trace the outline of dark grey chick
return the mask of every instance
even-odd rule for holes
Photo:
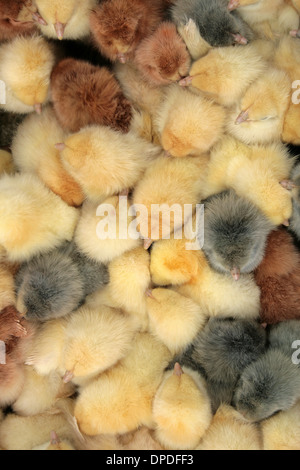
[[[274,348],[279,350],[289,358],[293,361],[294,358],[297,359],[300,364],[299,358],[300,342],[300,320],[288,320],[269,327],[269,347]]]
[[[266,419],[281,411],[289,410],[300,398],[300,372],[298,366],[293,364],[292,359],[287,356],[277,349],[269,349],[265,354],[246,368],[240,378],[235,391],[232,403],[235,408],[249,421],[256,422]]]
[[[16,277],[17,299],[17,303],[18,307],[28,320],[47,321],[47,320],[64,316],[79,308],[84,302],[87,295],[107,284],[109,279],[107,268],[105,265],[90,260],[84,255],[78,252],[74,244],[69,243],[48,253],[34,258],[22,266]]]
[[[231,273],[235,280],[238,280],[241,274],[252,272],[259,266],[263,259],[267,243],[267,238],[274,227],[265,215],[254,205],[249,201],[236,195],[235,191],[231,190],[213,196],[204,201],[204,241],[203,250],[212,268],[222,273]]]
[[[231,12],[227,9],[228,4],[228,0],[177,0],[171,10],[172,19],[177,26],[186,25],[191,18],[196,25],[202,38],[213,47],[224,47],[236,44],[246,44],[253,39],[254,35],[251,29],[242,19],[237,11]]]

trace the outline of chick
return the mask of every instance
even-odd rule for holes
[[[249,201],[243,198],[238,197],[234,191],[227,191],[211,197],[204,201],[204,241],[203,250],[211,266],[219,272],[227,273],[231,273],[235,280],[239,280],[241,274],[250,273],[256,269],[263,259],[267,242],[267,238],[273,227],[267,217],[255,206]]]
[[[5,343],[7,343],[14,338],[21,338],[27,335],[26,327],[22,323],[22,318],[20,313],[16,309],[13,305],[10,305],[0,310],[0,340]]]
[[[209,51],[208,54],[193,63],[188,76],[179,82],[182,87],[190,86],[192,91],[203,94],[212,99],[220,105],[229,106],[235,105],[237,101],[241,98],[248,88],[266,69],[266,63],[253,45],[249,45],[244,48],[235,48],[231,47],[221,48],[216,48]]]
[[[299,424],[300,412],[300,402],[298,401],[293,407],[286,411],[284,411],[262,422],[261,425],[263,440],[263,450],[270,451],[281,450],[299,450],[300,434]]]
[[[142,41],[135,52],[134,62],[142,74],[145,80],[154,86],[168,85],[179,80],[187,75],[189,71],[191,63],[191,58],[188,52],[185,44],[178,33],[174,24],[170,22],[164,22],[159,25],[154,34]]]
[[[24,174],[17,174],[12,176],[6,175],[1,177],[0,184],[0,221],[1,234],[0,237],[0,244],[6,251],[8,260],[15,262],[23,262],[38,254],[53,249],[66,240],[72,240],[79,214],[78,210],[69,206],[47,188],[44,185],[36,176]]]
[[[296,10],[287,4],[285,0],[265,0],[261,1],[255,0],[230,0],[227,8],[231,11],[237,10],[243,19],[260,37],[264,37],[272,39],[281,34],[285,34],[299,29],[299,16]]]
[[[203,370],[207,379],[208,388],[211,399],[214,413],[222,403],[230,404],[232,399],[234,390],[238,380],[247,365],[256,360],[265,352],[266,344],[266,332],[256,321],[246,320],[239,320],[215,318],[211,318],[206,325],[203,330],[199,332],[191,347],[187,352],[183,353],[183,357],[179,356],[179,362],[191,368],[193,363],[197,370]]]
[[[233,399],[233,405],[245,418],[252,422],[257,422],[268,418],[280,411],[286,411],[296,404],[300,397],[300,375],[298,366],[293,364],[292,360],[278,349],[272,348],[267,351],[263,356],[246,367],[241,376],[236,388]]]
[[[151,283],[150,272],[150,255],[142,246],[137,248],[127,251],[120,256],[112,260],[108,267],[109,277],[110,281],[108,285],[100,295],[100,299],[102,298],[105,303],[115,308],[121,309],[129,315],[138,325],[141,330],[147,330],[148,324],[147,299],[146,295]]]
[[[25,373],[25,378],[22,390],[17,399],[12,406],[13,411],[20,416],[34,416],[47,411],[53,407],[59,399],[71,396],[75,393],[75,387],[71,384],[64,384],[59,373],[53,372],[46,376],[39,375],[32,367],[26,366],[24,371]]]
[[[147,299],[147,309],[149,317],[149,331],[164,343],[173,354],[176,354],[187,347],[195,338],[197,334],[204,326],[206,322],[206,317],[202,312],[200,306],[188,298],[183,296],[172,290],[160,288],[157,288],[152,290]]]
[[[55,431],[51,431],[51,435],[50,433],[51,440],[41,446],[38,446],[33,449],[34,450],[59,451],[69,451],[76,450],[72,444],[66,440],[61,440],[57,435]]]
[[[108,275],[106,266],[100,263],[90,259],[80,252],[76,246],[71,243],[66,243],[61,247],[39,256],[33,258],[22,266],[16,277],[17,297],[17,304],[21,312],[30,320],[45,321],[54,318],[62,317],[77,309],[84,303],[86,296],[99,289],[108,283]]]
[[[299,342],[300,328],[300,324],[299,320],[291,320],[287,321],[283,321],[275,325],[271,325],[269,328],[269,334],[268,338],[269,342],[269,347],[273,349],[278,349],[289,358],[293,357],[292,358],[294,363],[294,351],[298,356],[298,351],[295,351],[295,343]]]
[[[43,105],[49,101],[50,97],[50,76],[55,63],[55,48],[42,37],[36,35],[28,38],[20,36],[10,42],[0,45],[0,75],[6,86],[6,103],[0,105],[3,110],[18,113],[29,113],[35,111],[40,114]]]
[[[8,264],[2,261],[0,264],[0,313],[4,308],[14,306],[16,299],[15,292],[15,288],[14,275],[10,268]]]
[[[74,415],[78,423],[79,428],[83,433],[91,436],[101,434],[122,434],[135,430],[142,424],[153,429],[152,402],[158,387],[163,377],[163,373],[171,358],[171,354],[165,346],[149,334],[142,333],[137,335],[132,343],[132,348],[125,358],[109,371],[103,373],[95,380],[82,389],[75,405]]]
[[[29,35],[34,34],[36,30],[36,26],[33,21],[21,21],[20,16],[24,7],[26,10],[25,0],[10,0],[9,2],[6,0],[0,0],[0,42],[4,41],[11,40],[20,35]]]
[[[257,145],[247,146],[229,136],[227,136],[216,145],[211,153],[211,158],[208,167],[208,172],[206,181],[206,185],[205,197],[221,192],[226,189],[234,189],[238,196],[244,197],[250,201],[260,209],[269,219],[275,226],[283,224],[287,225],[292,213],[292,202],[291,193],[280,184],[284,180],[288,179],[293,165],[293,159],[289,157],[288,149],[280,143],[274,143],[267,145]]]
[[[111,128],[124,132],[128,132],[132,116],[132,108],[130,102],[125,98],[117,81],[112,73],[106,67],[97,67],[85,61],[81,61],[70,58],[60,61],[54,69],[51,76],[51,94],[55,112],[58,120],[65,130],[73,133],[77,132],[82,128],[94,124],[110,126]]]
[[[199,157],[173,158],[159,157],[146,171],[143,177],[136,186],[133,193],[133,203],[137,212],[140,211],[137,221],[140,234],[144,239],[157,240],[169,237],[174,230],[180,229],[191,215],[190,211],[186,211],[184,205],[189,205],[194,209],[201,197],[209,156],[204,155]]]
[[[48,106],[43,111],[41,115],[32,114],[27,117],[19,127],[13,140],[12,145],[13,160],[18,170],[23,174],[32,174],[37,176],[43,181],[46,186],[70,206],[78,207],[83,203],[84,197],[82,189],[78,184],[67,172],[61,163],[59,150],[55,148],[55,144],[61,141],[65,138],[65,134],[58,122],[52,107]]]
[[[88,307],[83,307],[71,315],[66,328],[64,344],[62,355],[61,367],[65,370],[64,379],[65,383],[71,382],[80,385],[85,384],[92,379],[104,371],[112,367],[125,356],[130,350],[136,332],[136,328],[130,317],[124,315],[121,311],[102,306],[100,309],[93,310]]]
[[[250,28],[237,13],[231,14],[227,8],[227,2],[224,0],[213,0],[209,2],[205,0],[190,0],[183,2],[180,0],[176,0],[174,5],[171,9],[172,18],[177,26],[185,25],[191,18],[194,21],[203,39],[213,47],[218,47],[231,46],[235,44],[246,44],[253,38],[253,34]]]
[[[164,375],[163,381],[157,391],[153,403],[153,417],[156,424],[156,429],[155,434],[157,439],[165,448],[174,450],[193,449],[198,445],[200,440],[209,427],[212,419],[212,413],[210,401],[205,381],[199,374],[188,368],[182,368],[176,363],[173,371],[167,371]]]
[[[124,64],[133,58],[135,50],[142,40],[153,33],[163,19],[163,6],[160,0],[155,0],[146,3],[140,0],[133,0],[129,3],[125,0],[105,0],[98,5],[93,10],[90,17],[90,25],[92,34],[95,42],[104,56],[108,57],[112,62],[119,61]]]
[[[124,196],[113,196],[106,199],[99,205],[87,200],[83,205],[80,218],[75,233],[74,238],[75,242],[81,251],[87,256],[99,262],[107,263],[129,251],[139,247],[142,242],[139,237],[135,237],[131,234],[130,229],[131,224],[134,224],[134,215],[128,215],[130,210],[130,201]]]
[[[261,291],[261,312],[260,314],[262,323],[272,324],[297,318],[300,318],[299,300],[300,292],[299,288],[300,276],[300,259],[298,250],[294,245],[292,236],[285,230],[281,229],[273,232],[269,235],[265,254],[264,258],[254,273],[256,282]]]
[[[93,201],[98,202],[102,198],[114,195],[132,187],[139,181],[147,166],[156,156],[159,151],[156,147],[139,138],[134,133],[123,134],[108,127],[95,125],[82,129],[79,133],[71,135],[64,142],[61,153],[61,158],[64,166],[67,170],[81,186],[87,198]],[[110,156],[109,160],[106,155]]]
[[[69,0],[62,2],[58,0],[53,0],[50,2],[47,0],[34,0],[39,13],[44,21],[44,25],[41,21],[38,26],[44,36],[60,40],[65,39],[80,39],[88,37],[90,33],[89,16],[92,10],[97,4],[97,0]]]
[[[203,39],[197,26],[194,20],[190,18],[188,22],[184,24],[177,25],[178,32],[184,41],[191,56],[194,62],[201,57],[205,56],[212,47],[208,42]]]
[[[262,448],[259,428],[255,424],[247,422],[236,410],[230,406],[225,404],[220,406],[213,418],[211,425],[196,450],[227,450],[225,451],[234,450],[250,450],[255,451],[262,450]]]
[[[300,164],[296,163],[293,168],[291,172],[291,179],[293,187],[292,192],[293,209],[292,216],[290,222],[290,229],[295,236],[300,240],[300,193],[299,189],[300,183]]]
[[[161,137],[161,142],[164,149],[167,153],[174,157],[196,156],[208,152],[211,148],[220,138],[223,133],[225,123],[226,113],[223,107],[217,105],[201,96],[196,96],[188,91],[174,85],[166,90],[165,97],[162,103],[157,110],[155,118],[155,124]]]
[[[0,109],[0,147],[10,150],[13,138],[17,130],[19,125],[21,124],[23,120],[26,115],[22,115],[13,113],[6,112]],[[1,167],[3,165],[0,163]],[[0,161],[1,163],[2,157]]]
[[[12,413],[7,415],[0,426],[0,447],[7,450],[30,450],[49,441],[49,435],[54,428],[61,439],[69,439],[72,434],[69,423],[64,414],[59,408],[56,407],[44,413],[26,417],[16,415]],[[69,400],[62,400],[62,402],[66,402],[70,407]]]

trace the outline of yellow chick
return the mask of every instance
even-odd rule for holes
[[[268,419],[263,421],[261,424],[263,439],[263,450],[273,451],[276,450],[299,450],[300,446],[300,429],[299,425],[300,411],[300,402],[299,402],[287,411],[283,411]]]
[[[227,124],[227,131],[236,138],[247,144],[270,143],[281,140],[286,112],[290,103],[291,81],[289,77],[284,71],[273,68],[269,68],[266,72],[253,83],[229,114]]]
[[[83,433],[91,436],[101,434],[122,434],[136,430],[141,424],[153,429],[154,424],[152,414],[152,402],[157,389],[162,379],[164,370],[167,366],[171,358],[170,352],[164,345],[149,334],[139,333],[132,343],[132,348],[128,355],[114,367],[102,374],[95,380],[82,389],[75,405],[74,415],[78,423],[79,428]]]
[[[0,175],[1,177],[4,173],[7,174],[12,174],[16,171],[15,170],[13,159],[11,153],[8,152],[0,149]]]
[[[66,169],[82,187],[87,198],[93,201],[97,202],[104,198],[121,192],[134,186],[139,181],[149,164],[160,153],[160,149],[139,138],[133,133],[124,134],[103,126],[90,126],[83,129],[78,133],[72,135],[65,140],[63,145],[60,146],[62,162]]]
[[[43,35],[52,38],[61,40],[64,39],[80,39],[89,36],[90,32],[89,15],[93,8],[97,4],[97,0],[65,0],[62,2],[59,0],[34,0],[39,14],[45,22],[39,22],[38,25]]]
[[[0,199],[1,203],[0,216],[0,243],[7,253],[8,260],[15,262],[20,262],[28,260],[33,256],[51,249],[59,245],[66,240],[71,241],[73,236],[78,219],[79,213],[77,209],[70,207],[42,183],[39,178],[33,175],[21,174],[17,174],[12,176],[8,175],[3,176],[0,180]]]
[[[213,418],[210,426],[196,450],[251,450],[253,451],[262,450],[261,443],[260,431],[258,427],[255,423],[251,423],[247,421],[233,408],[227,405],[221,405]]]
[[[200,154],[208,152],[213,145],[217,142],[223,133],[226,115],[224,108],[201,96],[196,96],[188,90],[178,87],[178,85],[174,85],[167,88],[164,99],[158,109],[154,121],[157,129],[160,136],[162,145],[165,151],[173,157],[199,156]]]
[[[200,34],[196,24],[192,19],[190,19],[185,25],[181,25],[177,28],[180,35],[184,41],[191,56],[194,62],[195,61],[204,56],[208,53],[212,46],[204,40]]]
[[[106,199],[100,204],[89,201],[86,201],[83,205],[79,221],[75,232],[74,239],[76,244],[81,251],[91,258],[104,263],[107,263],[127,252],[139,247],[142,243],[140,238],[130,236],[129,226],[135,221],[134,215],[129,215],[130,203],[126,196],[113,196]]]
[[[174,354],[178,354],[185,348],[192,343],[197,334],[205,325],[207,318],[202,312],[200,306],[190,299],[179,294],[172,290],[161,288],[157,288],[152,290],[147,299],[147,307],[149,318],[149,331],[167,346],[170,351]]]
[[[39,451],[43,450],[50,451],[65,451],[76,450],[72,444],[66,440],[61,440],[58,436],[55,431],[51,431],[50,438],[51,436],[51,440],[41,446],[37,446],[31,450]]]
[[[169,371],[164,374],[163,380],[155,396],[153,403],[153,417],[156,424],[156,430],[155,434],[157,439],[165,448],[173,450],[195,449],[201,438],[209,428],[212,418],[211,404],[206,385],[205,380],[197,373],[188,368],[181,368],[177,362],[173,371]]]
[[[79,385],[85,384],[99,374],[113,366],[127,354],[131,347],[136,331],[136,327],[129,316],[124,315],[121,311],[103,306],[96,310],[84,306],[71,315],[65,331],[65,336],[60,369],[65,370],[64,379],[64,383],[72,382]]]
[[[227,136],[218,143],[211,153],[211,159],[209,163],[207,177],[206,181],[207,185],[206,197],[223,191],[227,189],[234,189],[239,196],[244,197],[249,200],[263,212],[275,226],[283,224],[287,224],[292,214],[292,204],[291,193],[280,184],[284,180],[288,180],[293,164],[293,160],[289,155],[287,148],[282,143],[274,143],[267,145],[256,145],[248,146],[240,142],[229,136]]]
[[[192,215],[188,209],[188,205],[195,210],[195,206],[201,199],[205,176],[209,160],[209,156],[204,155],[199,157],[171,158],[159,157],[147,170],[144,175],[135,188],[133,195],[133,203],[136,209],[139,214],[137,219],[138,229],[143,239],[155,241],[164,238],[168,238],[173,231],[182,227],[188,218]]]
[[[6,99],[4,104],[0,105],[4,110],[19,113],[29,113],[35,110],[39,115],[42,109],[42,105],[46,104],[50,98],[50,76],[55,63],[55,48],[42,37],[37,35],[30,37],[19,36],[11,42],[3,43],[0,48],[0,75],[5,84]]]
[[[224,106],[232,106],[245,93],[247,89],[266,69],[266,63],[256,49],[251,44],[242,48],[236,47],[227,47],[215,48],[209,51],[207,55],[194,62],[190,70],[190,75],[179,82],[181,86],[190,86],[192,91],[204,94],[207,97],[212,99],[217,103]]]
[[[61,141],[65,138],[65,134],[58,122],[52,107],[49,106],[43,110],[41,115],[30,114],[19,127],[13,141],[12,147],[13,159],[18,170],[23,173],[35,174],[43,181],[45,185],[64,200],[68,205],[78,207],[83,203],[84,197],[83,192],[78,184],[67,172],[61,163],[59,150],[55,148],[55,144]]]

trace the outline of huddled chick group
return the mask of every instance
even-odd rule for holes
[[[296,90],[300,74],[300,2],[296,0],[0,0],[0,110],[0,449],[7,450],[300,450],[300,167],[296,157],[300,139],[300,93]],[[161,208],[159,215],[152,210],[156,204]],[[201,206],[204,223],[198,220]]]

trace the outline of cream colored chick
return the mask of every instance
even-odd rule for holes
[[[299,424],[300,420],[300,402],[299,402],[288,410],[280,412],[280,413],[262,422],[261,425],[263,437],[263,450],[273,451],[276,450],[299,450],[300,446],[300,428]]]
[[[8,259],[14,262],[21,262],[29,259],[33,256],[51,249],[59,245],[66,240],[71,241],[73,236],[78,219],[79,213],[77,209],[70,207],[56,195],[47,188],[43,184],[38,177],[31,175],[21,174],[11,176],[5,175],[0,180],[0,199],[1,203],[0,216],[0,244],[6,250]]]
[[[111,261],[108,268],[110,281],[107,287],[93,297],[115,308],[123,309],[136,323],[141,330],[146,330],[148,326],[147,299],[147,290],[149,289],[151,281],[150,274],[150,254],[142,247],[128,251]]]
[[[172,290],[161,288],[157,288],[152,290],[147,299],[147,307],[149,318],[149,331],[167,346],[170,351],[174,354],[178,354],[185,348],[192,343],[197,334],[205,325],[207,318],[202,312],[200,306],[190,299],[179,294]]]
[[[237,8],[240,15],[246,21],[256,34],[257,34],[261,37],[265,37],[269,39],[273,39],[277,36],[285,34],[298,29],[299,27],[299,15],[294,7],[289,5],[283,0],[230,0],[228,8],[232,11]]]
[[[190,298],[201,307],[202,313],[210,317],[227,317],[251,319],[255,319],[259,317],[260,305],[260,291],[256,284],[252,275],[243,275],[237,283],[230,275],[224,275],[215,271],[210,267],[206,258],[202,250],[197,252],[198,262],[198,272],[189,283],[173,288],[180,294]]]
[[[141,424],[153,429],[154,424],[152,414],[152,402],[157,389],[162,379],[164,370],[167,366],[171,358],[170,352],[164,345],[149,334],[142,333],[137,335],[132,343],[132,348],[128,355],[114,367],[83,388],[76,402],[74,415],[77,420],[80,431],[90,436],[101,434],[122,434],[136,430]]]
[[[191,90],[197,93],[200,92],[213,100],[217,103],[226,106],[233,106],[239,98],[240,99],[250,85],[266,70],[266,65],[264,60],[254,47],[250,44],[242,48],[237,47],[215,48],[209,51],[207,55],[194,62],[190,70],[190,75],[179,82],[181,86],[191,86]]]
[[[13,174],[15,171],[15,169],[12,156],[11,153],[8,152],[0,149],[0,176],[4,174]]]
[[[76,450],[72,444],[69,441],[65,440],[61,440],[58,436],[55,431],[51,431],[50,435],[51,439],[50,441],[40,446],[38,446],[32,449],[33,450],[39,451],[43,450],[50,451],[67,451]]]
[[[204,155],[199,157],[173,158],[159,157],[147,170],[144,176],[136,186],[133,195],[133,201],[136,211],[139,212],[137,220],[139,232],[144,239],[158,240],[165,237],[168,238],[173,231],[181,228],[191,214],[186,209],[183,205],[188,205],[195,206],[201,199],[209,158],[209,156]]]
[[[54,406],[58,399],[70,397],[75,391],[75,387],[71,384],[64,384],[61,379],[61,377],[57,372],[53,372],[45,376],[39,375],[31,366],[25,366],[25,381],[21,392],[17,399],[12,406],[14,412],[21,416],[33,416],[45,412]]]
[[[288,75],[283,71],[273,68],[269,68],[266,72],[253,83],[229,114],[227,128],[228,132],[236,138],[247,144],[271,143],[277,140],[280,141],[283,130],[285,115],[290,103],[291,81]]]
[[[188,90],[178,87],[178,85],[174,85],[167,88],[164,99],[161,105],[158,109],[154,121],[161,139],[162,146],[167,153],[174,157],[196,156],[208,152],[213,145],[217,142],[223,133],[226,115],[224,108],[201,96],[197,96]]]
[[[67,172],[61,163],[59,150],[55,148],[55,144],[63,140],[65,135],[56,118],[53,109],[49,106],[40,115],[30,114],[19,127],[13,141],[12,147],[13,159],[18,170],[23,173],[28,173],[37,175],[49,189],[62,198],[68,205],[78,207],[83,203],[84,197],[83,192],[78,184]]]
[[[130,202],[124,196],[113,196],[106,199],[100,204],[87,201],[83,204],[80,218],[75,232],[74,239],[76,244],[81,251],[91,258],[104,263],[107,263],[120,256],[124,253],[133,250],[142,244],[139,238],[130,236],[129,230],[130,224],[134,223],[134,216],[129,215]]]
[[[293,159],[289,157],[287,148],[282,143],[274,143],[267,145],[256,145],[248,146],[228,136],[223,139],[219,144],[217,144],[211,154],[211,159],[209,163],[207,178],[206,196],[216,194],[232,187],[239,196],[244,197],[260,208],[269,219],[275,226],[283,224],[287,224],[292,214],[292,208],[291,193],[279,184],[284,180],[288,180],[293,164]]]
[[[64,382],[72,382],[79,385],[85,384],[107,369],[111,368],[127,354],[131,347],[136,331],[136,327],[129,317],[118,310],[103,306],[96,310],[84,306],[80,309],[71,315],[66,328],[61,363],[61,368],[65,371],[64,378]]]
[[[36,447],[48,442],[51,431],[55,429],[61,439],[69,439],[72,435],[72,431],[69,423],[64,414],[59,408],[55,407],[44,413],[26,417],[15,414],[8,414],[0,425],[0,447],[6,450],[31,450]],[[73,407],[71,399],[63,400],[61,402],[66,402],[69,407]]]
[[[0,48],[0,75],[6,86],[6,103],[1,105],[4,110],[19,113],[29,113],[35,111],[41,114],[42,106],[50,100],[50,76],[55,63],[55,48],[41,36],[24,37],[20,36],[10,42],[2,44]]]
[[[233,408],[227,405],[222,405],[217,411],[210,426],[196,450],[251,450],[253,451],[262,450],[260,431],[257,425],[247,421]]]
[[[87,198],[96,202],[100,201],[102,198],[110,196],[131,188],[139,181],[148,165],[156,157],[159,152],[158,148],[139,138],[133,133],[124,134],[103,126],[90,126],[83,129],[78,133],[67,138],[62,146],[61,156],[63,164],[67,170],[81,186]]]
[[[206,55],[211,48],[212,50],[212,46],[204,40],[200,34],[198,29],[196,23],[190,18],[188,22],[184,25],[177,26],[178,31],[184,41],[191,56],[194,61],[195,61],[202,57]]]
[[[153,415],[156,425],[156,430],[155,434],[157,439],[165,448],[173,450],[195,449],[201,438],[209,428],[212,418],[211,404],[205,381],[198,373],[188,368],[181,368],[177,362],[173,371],[169,371],[164,374],[163,380],[155,396],[153,403]]]
[[[41,31],[45,36],[56,39],[80,39],[89,36],[90,32],[89,16],[93,8],[97,4],[97,0],[66,0],[62,1],[58,0],[34,0],[39,13],[47,25],[38,24]]]

